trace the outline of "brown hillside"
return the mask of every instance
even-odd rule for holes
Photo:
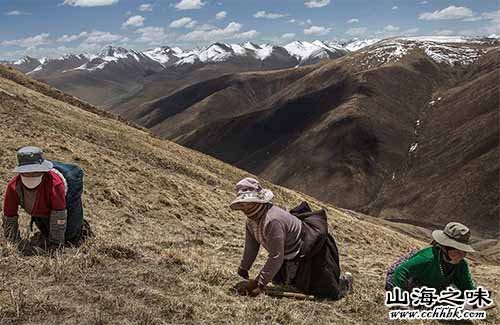
[[[2,130],[0,153],[0,187],[4,188],[12,173],[17,148],[26,145],[38,145],[44,148],[48,157],[81,164],[86,174],[84,200],[86,214],[96,233],[96,238],[82,247],[54,257],[41,256],[23,257],[1,240],[1,259],[0,324],[173,324],[226,323],[279,323],[302,324],[333,323],[385,323],[388,311],[383,306],[383,273],[388,264],[400,253],[425,244],[384,227],[362,220],[351,214],[321,203],[305,195],[266,183],[277,193],[277,204],[290,208],[304,199],[328,209],[331,230],[339,242],[344,269],[355,273],[355,294],[340,302],[306,302],[275,299],[263,296],[253,299],[238,297],[228,293],[229,288],[240,279],[234,274],[242,251],[244,217],[230,211],[227,205],[233,197],[232,188],[234,183],[247,174],[226,164],[173,143],[157,139],[144,132],[107,117],[83,110],[1,77],[0,82],[0,126]],[[472,270],[477,282],[493,289],[496,295],[500,290],[498,281],[499,265],[479,264],[473,256]],[[498,308],[489,314],[488,322],[494,324],[500,321]]]
[[[149,113],[137,121],[162,136],[264,177],[275,183],[302,191],[338,206],[430,228],[441,227],[452,219],[469,224],[478,233],[487,238],[497,238],[500,227],[498,217],[498,193],[500,189],[498,173],[498,129],[498,72],[497,47],[479,46],[480,59],[468,65],[438,63],[418,48],[409,48],[407,55],[393,62],[371,52],[387,48],[382,44],[329,62],[301,69],[291,69],[269,73],[247,73],[199,83],[139,109]],[[418,141],[435,141],[430,153],[411,147]],[[489,154],[487,169],[481,168],[480,155]],[[468,169],[459,179],[453,179],[459,169]],[[432,101],[439,102],[434,110],[428,108]],[[475,161],[475,168],[465,167],[471,161]],[[432,181],[426,177],[434,175]]]

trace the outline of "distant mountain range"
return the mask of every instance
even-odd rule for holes
[[[218,63],[245,58],[249,60],[256,60],[262,62],[270,61],[277,58],[287,62],[292,60],[294,64],[305,65],[321,59],[335,58],[343,55],[349,51],[352,51],[371,44],[379,40],[367,40],[347,42],[346,43],[321,41],[311,42],[296,41],[283,46],[276,46],[268,44],[259,45],[249,42],[242,44],[227,44],[218,42],[206,47],[184,51],[177,47],[164,46],[144,51],[140,51],[118,47],[108,46],[95,55],[88,54],[68,55],[55,59],[25,57],[19,60],[11,62],[3,62],[15,66],[27,75],[44,70],[63,72],[68,72],[72,70],[81,70],[92,71],[101,70],[111,63],[120,64],[132,59],[140,63],[155,62],[166,68],[172,66],[178,66],[205,63]]]
[[[105,47],[98,54],[72,54],[53,59],[25,57],[16,61],[3,63],[12,66],[34,78],[48,83],[63,91],[74,95],[95,104],[110,108],[119,107],[123,110],[137,105],[137,97],[141,103],[163,96],[184,86],[230,73],[279,69],[316,63],[321,60],[340,57],[351,51],[373,43],[378,40],[359,40],[345,43],[321,41],[305,42],[296,41],[283,46],[276,46],[268,44],[256,44],[248,42],[243,44],[227,44],[218,42],[206,47],[183,51],[179,48],[165,46],[143,51],[110,46]]]

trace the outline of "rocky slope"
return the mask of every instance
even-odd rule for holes
[[[353,272],[356,280],[354,294],[341,302],[294,301],[263,296],[253,299],[234,296],[228,291],[238,279],[235,272],[242,251],[244,218],[228,209],[234,183],[248,174],[226,164],[168,141],[160,140],[143,131],[89,110],[85,103],[73,102],[78,107],[59,100],[64,98],[58,92],[0,66],[0,125],[2,129],[0,152],[0,187],[4,188],[12,173],[17,148],[26,145],[43,146],[48,157],[76,163],[82,166],[86,174],[84,200],[86,214],[97,236],[82,247],[52,257],[44,256],[22,257],[1,239],[0,248],[2,259],[0,271],[3,287],[0,293],[0,319],[2,324],[115,324],[284,323],[295,324],[340,323],[385,323],[388,311],[383,306],[383,273],[388,264],[399,254],[413,247],[422,247],[425,243],[361,219],[356,214],[324,204],[305,195],[265,182],[276,194],[278,204],[290,208],[304,199],[328,210],[331,231],[337,238],[342,254],[344,269]],[[472,256],[471,265],[476,280],[499,294],[498,266],[479,261],[479,257]],[[498,309],[488,315],[488,323],[498,323],[500,319]],[[261,265],[262,255],[256,264]]]

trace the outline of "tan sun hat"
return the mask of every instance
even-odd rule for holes
[[[436,230],[432,232],[432,236],[435,241],[441,245],[450,247],[466,252],[476,252],[470,245],[470,232],[469,228],[462,224],[455,222],[450,222],[445,226],[444,230]]]
[[[230,208],[234,210],[239,210],[241,206],[241,203],[249,202],[260,203],[270,203],[274,197],[272,190],[262,188],[258,180],[248,177],[243,179],[236,184],[235,188],[237,195],[236,199],[230,204]]]

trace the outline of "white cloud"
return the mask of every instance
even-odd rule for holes
[[[119,0],[66,0],[61,4],[65,5],[83,7],[106,6],[111,5],[112,5],[119,2]]]
[[[118,42],[124,42],[128,40],[126,37],[108,32],[96,31],[92,31],[85,40],[84,43],[91,44],[100,44]]]
[[[400,28],[396,26],[390,25],[386,25],[388,26],[385,26],[383,30],[385,31],[383,32],[394,32],[399,30]]]
[[[347,21],[348,24],[357,23],[359,22],[359,19],[355,18],[352,18]]]
[[[296,21],[296,19],[290,19],[289,22],[291,23],[295,23]]]
[[[399,9],[398,8],[398,6],[394,6],[390,9],[395,10]]]
[[[424,0],[424,1],[419,2],[419,4],[424,5],[424,4],[428,4],[428,1]]]
[[[351,28],[346,31],[346,34],[353,36],[358,36],[362,35],[366,33],[367,29],[366,27],[358,27],[354,28]]]
[[[256,36],[260,33],[255,30],[252,30],[244,32],[238,34],[231,38],[238,39],[252,39],[256,37]]]
[[[439,10],[432,12],[428,12],[420,14],[419,17],[420,20],[452,20],[465,19],[474,16],[473,11],[466,7],[462,7],[450,6],[449,7]]]
[[[305,35],[311,35],[320,36],[328,34],[331,30],[331,28],[327,28],[320,26],[312,26],[309,28],[303,30],[305,31],[303,31]]]
[[[435,35],[442,36],[448,36],[453,35],[456,33],[452,30],[449,30],[445,29],[443,30],[437,30],[433,31],[434,36]]]
[[[207,24],[202,24],[204,25],[200,25],[196,26],[196,30],[200,30],[204,31],[208,30],[217,29],[217,27],[213,25]]]
[[[174,38],[174,35],[166,33],[163,27],[147,26],[149,27],[139,28],[134,32],[141,35],[134,41],[142,43],[146,43],[150,45],[163,45]]]
[[[262,11],[258,11],[252,16],[256,18],[276,19],[282,18],[288,16],[287,14],[272,13],[270,12]]]
[[[225,11],[220,11],[222,12],[218,12],[215,17],[218,21],[219,20],[223,19],[227,17],[227,12]]]
[[[200,9],[207,3],[200,0],[181,0],[180,2],[175,5],[175,8],[179,10],[185,10]]]
[[[286,33],[282,35],[281,38],[284,39],[292,39],[297,35],[294,33]]]
[[[318,8],[326,6],[330,3],[330,0],[309,0],[304,3],[305,6],[309,8]]]
[[[410,28],[412,29],[408,29],[402,32],[403,35],[413,35],[417,33],[418,33],[419,29],[420,28]]]
[[[84,31],[79,34],[71,35],[66,35],[66,34],[62,36],[57,39],[57,42],[61,42],[63,43],[70,42],[81,39],[89,35],[88,33]]]
[[[141,4],[139,7],[139,11],[147,12],[151,12],[153,11],[153,7],[152,4],[146,3],[145,4]]]
[[[197,23],[197,21],[196,20],[192,20],[191,22],[184,26],[187,28],[192,29],[196,27]]]
[[[469,17],[462,20],[462,21],[469,22],[479,21],[485,19],[481,16],[471,16],[473,17]]]
[[[32,48],[50,43],[49,36],[51,35],[48,33],[44,33],[33,36],[21,39],[4,41],[0,42],[0,45],[5,46],[17,46],[25,48]]]
[[[486,12],[482,14],[482,17],[484,17],[484,19],[490,20],[490,25],[484,28],[484,32],[487,34],[496,34],[500,33],[500,9],[493,12]]]
[[[5,15],[12,16],[27,15],[31,15],[31,13],[27,12],[26,12],[15,10],[7,12],[6,11]]]
[[[192,18],[188,17],[182,17],[182,18],[175,20],[170,23],[169,27],[173,28],[177,28],[188,27],[185,25],[187,25],[193,22]]]
[[[231,22],[224,28],[219,28],[208,30],[195,30],[189,33],[184,35],[179,38],[180,40],[189,41],[213,41],[227,39],[249,39],[253,38],[258,35],[258,32],[254,30],[244,32],[240,32],[242,25],[236,22]]]
[[[127,21],[122,24],[122,28],[126,28],[130,26],[135,27],[140,27],[144,25],[145,18],[139,15],[135,15],[137,16],[133,16],[127,19]]]

